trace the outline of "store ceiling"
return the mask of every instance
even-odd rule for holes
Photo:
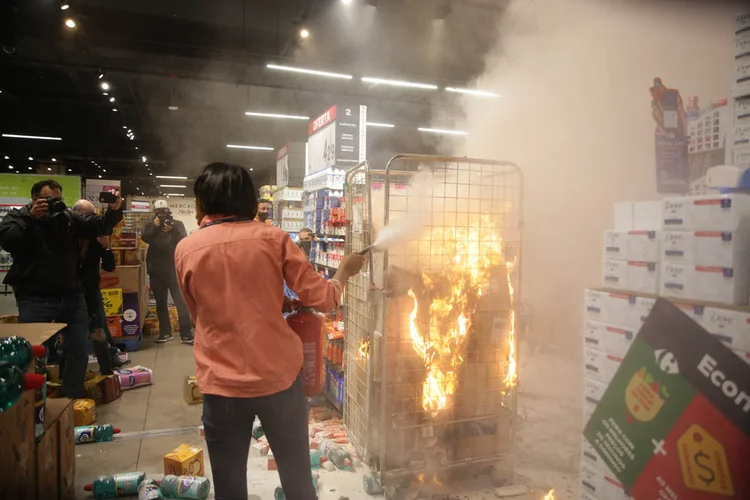
[[[430,144],[415,128],[430,124],[431,110],[437,101],[448,105],[457,98],[449,93],[369,84],[359,80],[363,75],[462,88],[483,71],[483,56],[493,44],[495,23],[507,0],[355,0],[348,6],[337,0],[70,0],[70,9],[60,10],[60,0],[0,0],[0,37],[5,50],[0,55],[0,133],[61,137],[61,142],[0,138],[1,168],[26,169],[33,164],[26,158],[62,160],[71,173],[132,180],[124,186],[154,193],[153,175],[193,175],[209,161],[227,161],[250,166],[261,184],[275,176],[274,152],[228,149],[227,143],[279,148],[288,141],[306,141],[307,121],[266,119],[244,116],[246,111],[316,116],[334,103],[368,104],[369,121],[396,124],[394,129],[369,129],[369,155],[379,159],[396,152],[430,152]],[[269,70],[267,64],[301,67],[352,75],[351,81]],[[297,36],[300,23],[306,24],[312,35],[303,41]],[[78,26],[72,30],[63,24],[70,17]],[[110,84],[109,95],[103,96],[102,81]],[[131,129],[136,139],[126,136]]]

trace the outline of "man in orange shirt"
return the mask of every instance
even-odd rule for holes
[[[203,397],[203,422],[217,500],[247,499],[247,463],[253,423],[256,416],[260,419],[276,460],[283,490],[289,500],[313,500],[317,499],[310,468],[306,397],[301,372],[303,361],[302,342],[283,317],[284,282],[297,294],[302,304],[327,313],[339,306],[343,284],[362,269],[365,258],[355,253],[343,259],[333,279],[327,280],[315,272],[302,251],[285,231],[256,220],[258,206],[251,177],[243,167],[215,163],[207,166],[195,182],[196,211],[200,229],[178,243],[175,258],[178,280],[195,325],[196,374]]]

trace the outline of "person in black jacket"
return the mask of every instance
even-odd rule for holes
[[[182,343],[193,345],[194,341],[190,316],[178,285],[175,267],[175,250],[178,242],[187,236],[184,224],[180,221],[174,219],[165,200],[154,201],[155,215],[153,222],[146,225],[142,234],[142,240],[149,245],[147,253],[147,269],[151,288],[155,297],[159,327],[159,335],[156,342],[163,343],[173,339],[168,304],[168,295],[171,294],[173,302],[178,312],[180,335]]]
[[[36,322],[45,323],[56,322],[68,324],[62,331],[62,353],[64,359],[62,393],[66,397],[77,398],[85,396],[84,379],[88,361],[87,347],[88,329],[88,318],[80,272],[81,258],[79,244],[80,238],[92,238],[109,233],[123,217],[119,192],[115,191],[116,201],[109,204],[109,209],[104,216],[81,214],[67,211],[62,199],[62,186],[54,180],[45,180],[35,183],[31,190],[32,202],[20,209],[13,210],[7,214],[0,225],[0,246],[12,255],[13,263],[3,282],[13,287],[19,310],[19,322],[24,323]]]
[[[93,348],[97,358],[101,375],[113,374],[113,368],[120,368],[126,364],[121,361],[117,355],[117,349],[114,345],[108,326],[100,286],[101,281],[100,268],[108,272],[113,272],[116,268],[115,256],[109,245],[109,236],[100,236],[96,238],[84,239],[80,241],[81,256],[82,260],[80,270],[89,320],[89,330]],[[96,214],[96,207],[87,200],[82,199],[75,203],[72,210],[77,213],[86,214]]]

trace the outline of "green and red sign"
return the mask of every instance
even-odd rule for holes
[[[750,499],[750,366],[671,303],[660,298],[656,303],[584,430],[585,437],[635,500],[677,500]]]

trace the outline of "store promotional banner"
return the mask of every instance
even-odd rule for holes
[[[624,487],[626,493],[636,500],[669,499],[679,500],[750,499],[750,366],[715,337],[711,335],[669,301],[659,298],[583,431],[584,436]]]
[[[690,175],[688,151],[689,138],[687,134],[687,117],[679,91],[665,87],[660,78],[655,78],[654,83],[650,90],[651,95],[652,117],[656,123],[655,138],[655,155],[657,190],[659,194],[684,194],[688,192],[690,185]]]
[[[31,189],[34,184],[42,180],[52,179],[58,182],[62,187],[63,198],[67,206],[72,206],[81,196],[81,178],[76,176],[54,175],[50,176],[46,175],[22,174],[0,174],[0,204],[23,205],[29,202],[31,198]]]
[[[366,157],[366,129],[367,107],[363,105],[334,105],[308,124],[308,170],[305,174],[312,174],[331,167],[350,168]]]
[[[87,179],[85,182],[85,199],[94,204],[99,206],[99,197],[101,192],[113,190],[121,191],[121,181],[117,180]]]

